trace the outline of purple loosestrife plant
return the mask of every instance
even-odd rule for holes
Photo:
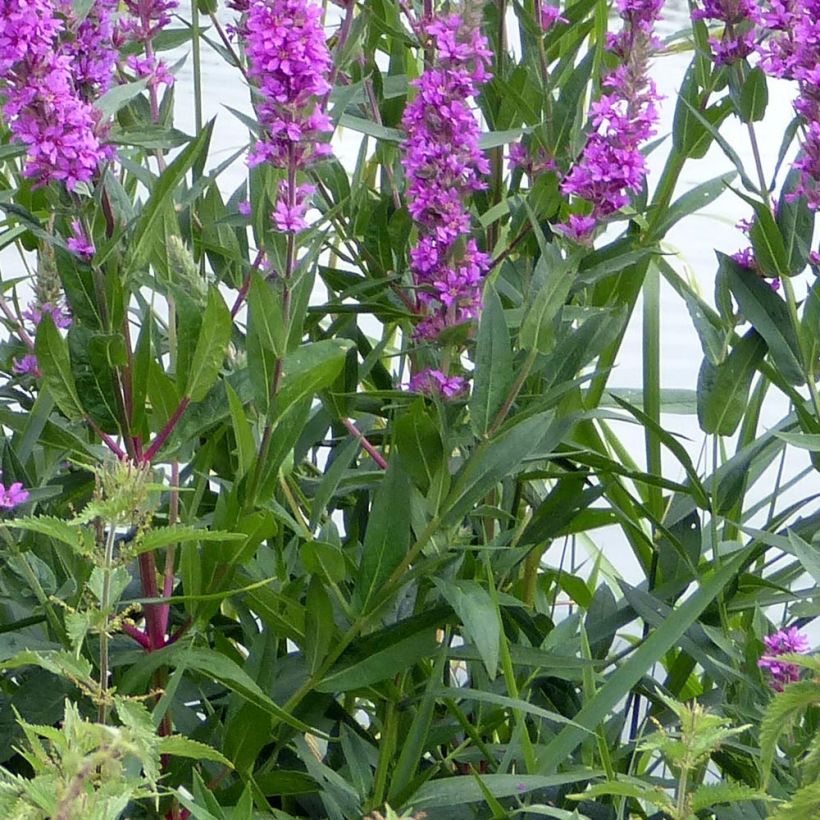
[[[764,637],[763,641],[766,650],[758,662],[759,667],[768,671],[771,676],[770,684],[775,691],[782,692],[786,684],[800,680],[800,667],[795,664],[780,660],[781,656],[787,654],[804,654],[810,650],[808,638],[797,630],[796,626],[784,630],[780,630],[772,635]]]
[[[804,195],[813,211],[820,209],[820,0],[773,0],[761,19],[772,33],[761,47],[762,67],[774,77],[795,80],[798,85],[799,94],[794,106],[803,123],[802,151],[794,166],[801,172],[801,183],[794,196]]]
[[[653,27],[661,12],[663,0],[618,0],[618,8],[625,25],[620,33],[610,36],[609,46],[621,63],[605,77],[602,84],[606,91],[590,108],[591,130],[581,156],[560,184],[563,193],[587,201],[591,206],[591,213],[581,219],[570,220],[556,229],[581,242],[590,236],[596,224],[627,205],[631,195],[637,194],[643,186],[646,174],[646,163],[640,148],[655,132],[658,115],[656,106],[659,98],[654,82],[647,76],[648,61],[657,44],[653,34]]]
[[[481,305],[481,283],[491,261],[470,235],[470,216],[464,199],[471,193],[486,187],[480,177],[490,171],[488,161],[478,144],[479,124],[467,100],[476,96],[480,86],[489,78],[488,67],[491,54],[473,14],[451,14],[426,21],[421,28],[430,39],[433,63],[413,84],[418,92],[403,114],[405,134],[403,163],[407,178],[408,209],[420,235],[410,251],[410,265],[416,290],[416,310],[424,317],[415,328],[415,338],[434,341],[445,329],[476,319]],[[411,382],[411,388],[451,398],[465,390],[461,381],[451,389],[449,377],[438,370],[418,372]]]

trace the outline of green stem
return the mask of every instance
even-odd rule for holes
[[[644,411],[660,428],[661,416],[661,393],[660,372],[661,364],[660,347],[660,275],[656,266],[650,265],[644,282],[643,305],[643,403]],[[662,474],[661,440],[658,434],[648,427],[644,429],[647,466],[648,473],[659,476]],[[648,488],[649,506],[657,520],[661,520],[663,515],[663,491],[661,487],[652,485]]]
[[[490,596],[495,607],[499,629],[499,644],[500,652],[499,656],[508,696],[518,701],[520,695],[501,613],[498,597],[488,553],[484,553],[484,562]],[[513,709],[513,716],[520,733],[525,766],[529,774],[534,774],[537,769],[535,753],[524,713],[517,709]]]
[[[197,0],[191,0],[192,55],[193,63],[194,98],[195,132],[197,136],[201,133],[203,126],[203,114],[201,68],[200,22]]]
[[[99,658],[100,691],[101,697],[99,705],[99,722],[103,724],[107,723],[108,709],[107,695],[108,691],[109,657],[109,639],[108,628],[111,605],[110,595],[113,558],[113,551],[116,533],[116,522],[110,522],[104,550],[102,588],[100,605],[102,616],[102,627],[100,635]]]

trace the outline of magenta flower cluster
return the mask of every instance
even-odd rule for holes
[[[0,483],[0,508],[5,509],[11,509],[25,502],[29,498],[29,493],[20,482],[14,482],[7,488],[4,483]]]
[[[72,13],[62,16],[55,14],[55,4],[46,0],[0,0],[0,74],[4,82],[4,113],[14,138],[26,146],[25,174],[41,185],[60,180],[72,191],[80,183],[91,181],[100,163],[111,156],[111,151],[101,142],[102,126],[99,113],[88,99],[110,85],[114,54],[111,44],[110,4],[102,3],[82,21],[75,20]],[[98,48],[93,55],[85,53],[86,47]],[[77,58],[82,51],[85,59]]]
[[[252,0],[239,30],[244,39],[249,63],[248,76],[255,85],[257,115],[263,132],[247,159],[251,167],[266,162],[287,170],[289,177],[280,184],[273,220],[277,230],[294,233],[306,227],[305,217],[313,187],[295,180],[297,170],[304,169],[309,163],[330,153],[330,146],[320,138],[332,130],[332,124],[325,110],[325,101],[330,91],[329,78],[333,62],[322,30],[322,7],[307,0]]]
[[[464,199],[471,193],[485,187],[480,176],[489,172],[489,162],[479,146],[479,125],[468,101],[477,95],[480,85],[489,78],[488,67],[492,55],[476,21],[468,15],[450,14],[423,23],[422,30],[430,41],[433,63],[413,84],[418,93],[404,111],[403,124],[407,137],[403,144],[403,165],[406,173],[408,210],[418,229],[419,237],[409,253],[411,270],[416,288],[416,310],[424,317],[415,328],[416,339],[435,340],[445,329],[475,319],[481,306],[481,283],[491,261],[470,235],[470,216]],[[465,383],[460,377],[448,377],[438,371],[423,371],[415,376],[410,388],[451,398],[464,391]]]
[[[692,13],[693,19],[701,19],[723,23],[723,33],[721,39],[712,38],[710,42],[715,54],[716,65],[730,64],[747,57],[756,50],[756,26],[760,21],[760,10],[755,0],[704,0],[703,8],[694,9]]]
[[[620,59],[619,65],[604,78],[603,83],[606,92],[592,104],[590,112],[591,130],[581,156],[561,182],[562,193],[582,199],[591,204],[591,213],[573,217],[556,229],[581,242],[589,236],[597,223],[624,207],[633,195],[641,191],[646,175],[646,163],[640,149],[643,143],[654,134],[658,119],[657,104],[659,97],[654,83],[647,75],[648,61],[657,44],[653,34],[653,27],[661,12],[664,0],[618,0],[618,9],[624,22],[623,31],[610,37],[608,46]]]
[[[762,22],[772,33],[761,48],[762,66],[769,73],[776,77],[796,80],[799,94],[794,106],[805,126],[801,154],[795,163],[801,174],[801,185],[794,195],[805,195],[812,210],[820,210],[820,0],[770,0],[770,9],[761,15]]]
[[[139,79],[146,79],[150,88],[155,89],[162,84],[169,86],[173,85],[174,79],[164,61],[158,58],[154,50],[152,40],[171,22],[171,13],[178,7],[178,0],[125,0],[125,5],[130,14],[121,20],[118,33],[121,40],[143,44],[145,55],[132,55],[127,58],[127,65]]]
[[[803,654],[809,651],[809,639],[795,627],[779,631],[770,636],[764,637],[765,652],[758,662],[759,667],[768,671],[771,676],[771,687],[781,693],[785,685],[800,680],[800,667],[796,664],[781,660],[781,656],[788,654]]]

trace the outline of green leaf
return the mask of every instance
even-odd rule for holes
[[[716,365],[705,359],[701,367],[698,382],[698,417],[701,428],[708,434],[733,435],[746,411],[751,383],[757,368],[764,359],[768,348],[762,336],[753,328],[738,341],[725,361]]]
[[[818,585],[820,585],[820,543],[816,546],[812,543],[806,541],[798,535],[795,531],[790,529],[788,533],[789,541],[793,549],[796,556],[805,570],[810,574]]]
[[[35,350],[45,385],[53,397],[56,404],[67,418],[72,421],[81,420],[85,415],[77,392],[69,358],[67,345],[57,329],[50,314],[45,312],[38,326],[35,344]]]
[[[575,769],[560,774],[544,776],[540,775],[486,774],[479,776],[482,784],[497,798],[520,796],[534,790],[551,788],[594,778],[602,775],[602,772],[588,769]],[[472,776],[458,776],[432,780],[424,784],[412,794],[412,804],[415,810],[423,810],[440,807],[452,807],[464,803],[472,803],[484,800],[484,794],[480,786]]]
[[[777,277],[789,274],[789,260],[783,236],[775,219],[768,207],[744,197],[748,201],[755,207],[756,214],[749,233],[749,237],[755,254],[755,260],[763,271],[771,277]]]
[[[290,726],[299,732],[312,734],[318,737],[326,737],[323,733],[297,719],[273,702],[256,683],[238,664],[213,649],[195,649],[191,648],[175,657],[176,665],[186,667],[214,680],[278,720]]]
[[[786,433],[777,431],[773,434],[778,438],[793,446],[815,452],[820,452],[820,434]]]
[[[185,394],[194,402],[201,401],[217,380],[231,336],[232,328],[232,321],[230,313],[217,288],[213,287],[208,292],[208,300],[195,350],[193,356],[190,370],[187,376]]]
[[[314,575],[308,587],[305,616],[305,639],[304,652],[308,668],[312,675],[316,673],[327,655],[336,630],[333,615],[333,607],[325,588],[325,583],[320,576]]]
[[[729,185],[736,176],[736,171],[715,177],[688,190],[663,212],[663,216],[657,223],[653,222],[652,238],[661,239],[677,222],[717,200],[727,189]]]
[[[549,353],[555,334],[554,321],[565,302],[573,282],[572,272],[566,264],[554,258],[550,261],[543,254],[536,265],[535,280],[542,282],[534,296],[522,322],[519,338],[519,345],[526,350],[536,350],[541,353]]]
[[[561,422],[555,423],[551,413],[541,413],[516,423],[492,439],[479,443],[456,478],[452,489],[442,506],[442,522],[446,527],[455,524],[469,512],[473,505],[501,480],[513,471],[521,468],[524,459],[535,452],[547,450],[559,440],[564,426]]]
[[[357,586],[357,593],[361,611],[366,612],[374,594],[381,587],[404,558],[410,546],[410,484],[407,474],[395,463],[391,463],[375,495],[365,534]]]
[[[147,88],[149,82],[145,77],[134,81],[113,86],[100,97],[94,101],[94,105],[101,114],[102,121],[111,119],[118,111]]]
[[[198,543],[203,542],[241,540],[247,537],[244,533],[222,531],[187,525],[177,524],[170,526],[152,528],[139,538],[134,547],[135,555],[163,548],[169,545],[192,542]]]
[[[747,559],[750,547],[739,551],[718,569],[701,579],[699,587],[694,593],[676,608],[675,618],[669,619],[647,637],[623,665],[618,668],[592,698],[588,700],[574,718],[574,722],[592,731],[601,724],[653,665],[675,646],[684,634],[723,589],[736,575]],[[554,770],[565,761],[586,737],[582,730],[573,725],[563,728],[556,738],[548,742],[539,760],[539,770],[544,773]]]
[[[808,708],[820,703],[820,686],[811,679],[790,684],[773,698],[767,707],[760,724],[759,739],[761,755],[760,762],[763,778],[763,787],[767,785],[777,750],[778,740],[785,734],[790,732],[802,715]]]
[[[154,185],[149,198],[139,214],[134,231],[129,244],[128,270],[132,270],[145,264],[154,244],[161,240],[160,232],[155,229],[174,193],[190,169],[207,152],[213,127],[213,119],[194,140],[180,152],[161,175]]]
[[[401,466],[420,490],[425,493],[435,484],[436,477],[444,467],[444,450],[438,426],[431,416],[423,399],[418,399],[412,403],[408,409],[395,422],[395,438]]]
[[[801,172],[794,168],[789,171],[783,184],[776,212],[776,221],[782,235],[786,252],[784,273],[788,275],[797,275],[805,269],[810,254],[815,221],[815,212],[809,207],[805,196],[795,196],[795,192],[800,183]]]
[[[766,76],[761,67],[755,67],[748,72],[741,91],[739,103],[739,111],[741,119],[744,123],[749,123],[763,120],[768,102],[768,92]]]
[[[348,351],[353,343],[346,339],[327,339],[300,346],[286,357],[284,363],[282,385],[276,397],[276,416],[280,417],[301,399],[314,396],[317,392],[329,386],[340,373]]]
[[[87,546],[87,540],[83,530],[66,522],[65,520],[48,516],[40,516],[36,517],[27,517],[14,519],[10,524],[16,528],[27,531],[40,533],[77,549]]]
[[[248,333],[249,339],[249,357],[251,338],[261,351],[272,354],[276,357],[284,357],[287,337],[287,330],[284,320],[282,306],[282,292],[276,293],[271,284],[259,272],[253,272],[248,295],[249,313]]]
[[[205,760],[218,763],[229,768],[233,768],[232,763],[214,748],[204,743],[179,735],[173,735],[165,737],[160,737],[158,750],[159,754],[190,758],[196,760]]]
[[[465,628],[467,635],[478,650],[490,678],[494,680],[497,671],[500,647],[500,627],[499,614],[488,591],[475,581],[459,580],[449,582],[439,578],[432,579],[442,595],[457,614]]]
[[[803,384],[805,379],[801,363],[801,353],[798,339],[792,324],[788,308],[783,300],[757,274],[742,267],[725,255],[718,254],[721,267],[725,272],[728,285],[740,308],[743,315],[764,338],[769,348],[769,352],[783,377],[791,384]]]
[[[478,437],[486,434],[504,403],[514,379],[512,347],[502,305],[494,287],[487,285],[484,295],[484,304],[477,336],[473,388],[469,403],[472,430]]]
[[[436,629],[442,619],[446,619],[439,608],[400,622],[358,642],[344,655],[316,687],[318,692],[335,693],[362,688],[394,676],[417,662],[434,654],[439,645],[436,639]]]

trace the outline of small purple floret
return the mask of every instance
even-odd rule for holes
[[[452,399],[462,395],[467,391],[467,380],[461,376],[445,376],[441,371],[433,369],[422,370],[411,378],[408,386],[410,391],[430,396],[439,397],[445,399]]]
[[[29,493],[20,482],[13,482],[7,489],[3,483],[0,483],[0,508],[11,509],[25,502],[29,498]]]
[[[765,652],[758,662],[759,667],[768,671],[771,676],[770,684],[775,691],[782,692],[786,684],[800,681],[800,667],[796,664],[779,660],[780,656],[787,654],[806,654],[810,648],[808,638],[795,627],[779,631],[770,636],[764,637]]]

